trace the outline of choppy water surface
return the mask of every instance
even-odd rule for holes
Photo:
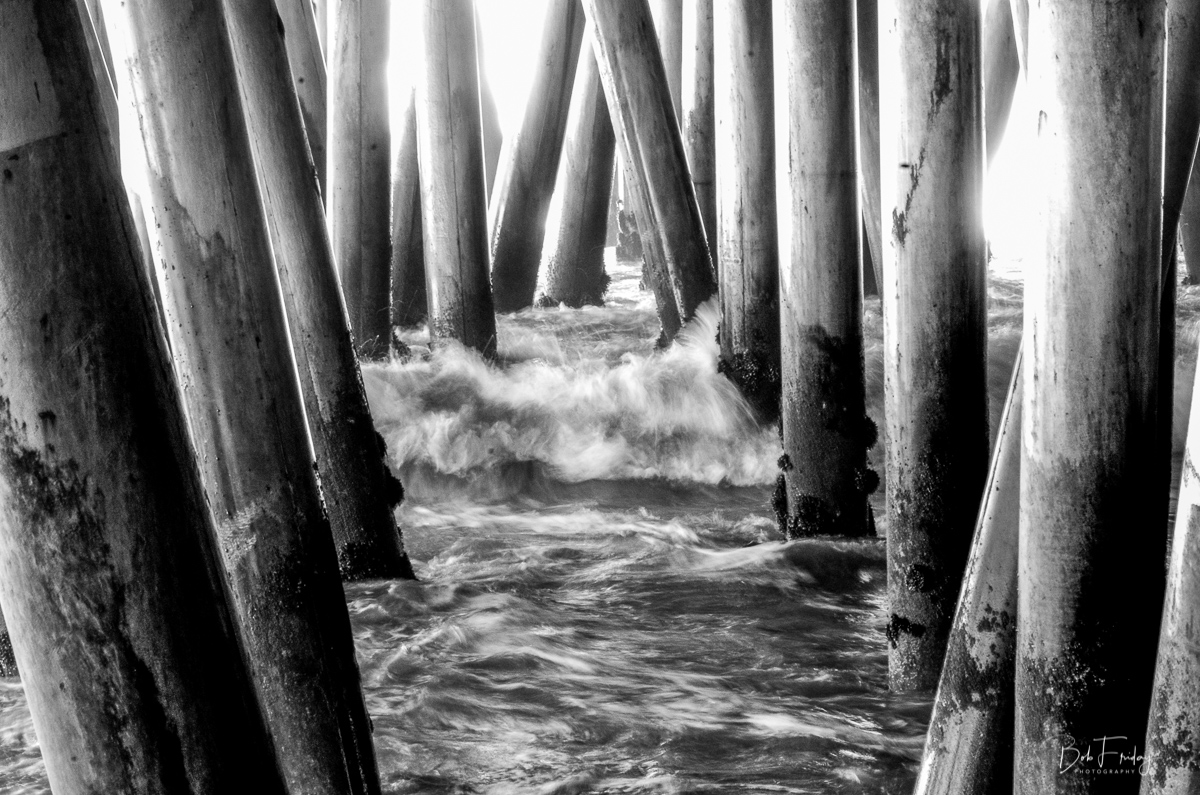
[[[881,542],[804,541],[785,544],[774,527],[768,504],[780,452],[777,428],[758,426],[735,391],[716,373],[713,313],[707,312],[676,347],[657,352],[652,299],[637,290],[637,272],[618,266],[606,308],[531,310],[501,319],[501,367],[457,349],[428,356],[421,334],[408,335],[412,359],[364,369],[376,421],[409,493],[399,513],[420,583],[370,581],[346,589],[386,792],[398,793],[908,793],[915,778],[929,709],[929,700],[887,693],[884,637],[884,554]],[[19,682],[0,683],[0,789],[25,793],[47,791]],[[1021,285],[993,273],[989,371],[993,424],[998,418],[1019,336]],[[882,427],[881,327],[877,300],[869,304],[866,324],[869,410]],[[1185,418],[1193,371],[1196,298],[1183,295],[1177,421]],[[873,503],[882,520],[882,490]],[[882,470],[882,449],[871,455]]]

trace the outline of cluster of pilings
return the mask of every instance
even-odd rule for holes
[[[54,792],[377,792],[380,788],[340,579],[413,576],[392,511],[403,495],[369,415],[357,359],[388,356],[395,327],[427,321],[432,339],[496,354],[496,311],[603,300],[603,248],[615,171],[636,219],[665,344],[715,295],[720,308],[720,365],[764,422],[779,421],[783,447],[773,508],[786,537],[874,534],[868,496],[880,481],[866,458],[879,432],[864,411],[863,286],[880,293],[884,312],[889,656],[893,689],[938,692],[918,788],[923,793],[1128,791],[1190,792],[1200,785],[1200,660],[1193,635],[1200,563],[1200,417],[1192,423],[1172,550],[1166,567],[1177,238],[1200,230],[1187,190],[1200,134],[1200,18],[1183,0],[988,0],[895,0],[896,18],[880,20],[877,0],[548,0],[534,83],[520,129],[500,144],[494,103],[481,76],[479,26],[472,0],[335,0],[312,7],[307,0],[0,0],[0,598]],[[1034,99],[1041,255],[1027,273],[1024,341],[988,470],[983,182],[1022,73]],[[412,83],[395,88],[401,126],[388,124],[389,12],[419,20],[422,54]],[[881,101],[880,29],[898,44],[895,102]],[[896,113],[898,142],[880,142],[881,114]],[[880,196],[883,172],[895,173],[895,204]]]

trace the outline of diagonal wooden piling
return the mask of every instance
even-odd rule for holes
[[[1180,213],[1178,235],[1182,243],[1187,271],[1185,278],[1186,283],[1192,285],[1200,284],[1200,179],[1197,175],[1200,171],[1200,157],[1193,162],[1190,178]]]
[[[485,35],[478,11],[478,1],[475,6],[475,36],[477,53],[481,116],[487,197],[489,201],[494,191],[494,186],[503,144],[503,134],[499,119],[499,114],[491,84],[486,73]]]
[[[864,227],[863,249],[864,253],[863,284],[865,294],[879,294],[882,275],[883,248],[884,244],[881,202],[880,87],[878,0],[857,0],[856,11],[857,47],[859,70],[859,157]],[[870,259],[870,273],[865,266]]]
[[[282,26],[294,91],[299,101],[307,144],[322,196],[326,195],[327,187],[327,74],[317,30],[317,21],[310,0],[274,0]]]
[[[549,0],[536,69],[520,130],[505,140],[489,209],[492,267],[492,287],[497,311],[509,312],[532,306],[545,233],[545,224],[561,155],[576,70],[583,37],[584,15],[578,0]]]
[[[713,0],[686,0],[683,10],[683,49],[682,68],[683,74],[682,121],[686,152],[694,189],[715,270],[720,273],[718,248],[715,244],[717,232],[714,89],[714,55]]]
[[[299,102],[289,90],[290,78],[284,42],[279,35],[272,0],[235,0],[224,3],[244,107],[295,358],[318,475],[332,530],[343,580],[385,577],[413,578],[412,567],[403,549],[393,510],[403,496],[400,485],[387,468],[385,446],[374,428],[348,326],[319,193],[312,178],[312,161],[307,152]]]
[[[683,24],[683,0],[652,0],[650,5],[654,25],[676,119],[682,119],[682,98]]]
[[[22,670],[22,682],[52,790],[60,795],[100,793],[286,792],[247,672],[174,380],[121,180],[114,139],[103,118],[101,93],[91,72],[80,18],[71,0],[4,0],[0,7],[0,306],[0,598]]]
[[[399,327],[413,326],[425,321],[428,311],[423,234],[422,229],[420,177],[418,151],[415,88],[410,86],[401,94],[405,99],[398,135],[396,154],[392,168],[391,202],[392,256],[392,325]]]
[[[226,22],[218,0],[150,0],[135,4],[109,0],[109,18],[124,16],[133,44],[127,62],[137,96],[142,139],[148,152],[150,193],[160,237],[162,292],[175,361],[210,514],[216,527],[252,673],[291,793],[378,793],[379,782],[332,535],[314,473],[301,396],[258,188],[246,120],[242,109]]]
[[[787,46],[778,56],[787,85],[781,87],[780,111],[787,114],[787,139],[780,148],[787,184],[779,193],[781,234],[780,313],[782,329],[782,470],[774,498],[781,530],[790,538],[817,535],[862,536],[875,532],[867,496],[878,485],[878,476],[867,467],[866,450],[875,443],[876,427],[866,415],[863,354],[860,228],[862,219],[855,139],[858,100],[855,95],[855,0],[776,0],[776,24],[781,26],[779,41]]]
[[[361,356],[370,359],[386,358],[391,346],[389,168],[391,160],[386,65],[389,54],[389,0],[336,0],[331,8],[328,57],[328,125],[327,206],[330,235],[355,344]]]
[[[1007,126],[1020,68],[1010,0],[988,0],[984,16],[983,75],[984,85],[985,133],[987,161],[991,162],[999,148]]]
[[[1165,529],[1160,526],[1157,415],[1158,345],[1161,278],[1164,3],[1125,0],[1030,5],[1027,69],[1039,122],[1032,158],[1040,179],[1031,198],[1043,215],[1044,254],[1026,280],[1024,336],[1027,372],[1024,401],[1016,675],[1016,793],[1081,792],[1101,760],[1115,767],[1144,737],[1164,583]],[[1136,778],[1129,776],[1110,790],[1134,791]]]
[[[895,261],[885,258],[883,290],[885,367],[885,409],[888,441],[886,471],[888,513],[889,675],[893,690],[931,691],[936,685],[989,460],[986,379],[986,249],[983,232],[982,199],[984,159],[981,96],[981,10],[977,4],[946,0],[900,0],[896,6],[900,55],[900,134],[897,185],[899,193],[891,229],[896,251]]]
[[[496,324],[488,273],[487,213],[473,10],[470,0],[423,0],[421,14],[423,48],[422,69],[417,81],[416,100],[422,210],[422,229],[426,267],[430,336],[436,342],[454,340],[490,356],[496,352]]]
[[[780,384],[779,246],[775,183],[775,134],[772,23],[772,3],[756,0],[714,0],[714,39],[716,182],[718,220],[715,241],[722,267],[718,274],[721,320],[718,335],[721,351],[719,368],[733,381],[763,420],[779,416]],[[845,86],[853,98],[852,81]],[[852,142],[854,125],[848,127]]]
[[[549,226],[545,249],[545,289],[537,303],[543,306],[565,304],[569,306],[601,305],[609,279],[605,272],[604,252],[615,160],[616,142],[594,55],[589,46],[580,56],[567,128],[565,148],[554,188],[560,202],[558,215]]]
[[[662,327],[661,342],[669,342],[700,305],[716,293],[716,283],[681,136],[653,28],[647,0],[583,0],[595,34],[593,44],[608,105],[617,129],[619,150],[631,176],[629,189]]]

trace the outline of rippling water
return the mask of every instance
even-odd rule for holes
[[[677,346],[658,352],[652,298],[637,289],[637,272],[617,265],[607,307],[581,310],[530,310],[500,319],[502,366],[487,365],[463,349],[428,355],[424,337],[408,334],[412,359],[363,369],[375,419],[410,494],[399,513],[420,583],[373,581],[346,588],[385,792],[564,795],[571,793],[908,793],[914,782],[930,705],[928,699],[891,695],[886,688],[883,542],[781,541],[768,506],[780,452],[777,428],[757,426],[737,393],[716,373],[713,311],[706,311]],[[0,789],[18,794],[47,791],[33,731],[18,681],[0,682]],[[997,270],[991,282],[989,372],[993,426],[998,419],[1020,332],[1021,284]],[[1175,445],[1181,449],[1195,358],[1194,326],[1200,299],[1189,291],[1182,296]],[[882,427],[881,327],[877,300],[867,305],[868,410]],[[882,520],[883,489],[873,502]],[[882,471],[882,449],[871,454]]]

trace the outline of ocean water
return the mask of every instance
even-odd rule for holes
[[[458,348],[430,353],[422,331],[406,334],[410,358],[363,368],[373,414],[409,495],[398,513],[420,582],[374,581],[347,586],[346,592],[385,793],[520,795],[600,793],[909,793],[915,780],[930,708],[930,699],[890,694],[886,689],[885,566],[882,540],[782,542],[768,506],[780,451],[777,427],[759,427],[736,391],[716,372],[715,313],[710,306],[670,349],[658,351],[652,297],[638,290],[638,269],[613,263],[611,291],[605,308],[529,310],[500,319],[499,366]],[[0,681],[0,790],[16,794],[48,792],[20,682]],[[989,386],[993,428],[999,416],[1020,334],[1022,289],[1018,266],[994,267],[989,289]],[[1194,366],[1200,293],[1181,291],[1175,440],[1181,454]],[[877,298],[866,308],[868,411],[882,428],[882,333]],[[885,485],[872,499],[882,532]],[[882,471],[882,447],[871,458]]]

